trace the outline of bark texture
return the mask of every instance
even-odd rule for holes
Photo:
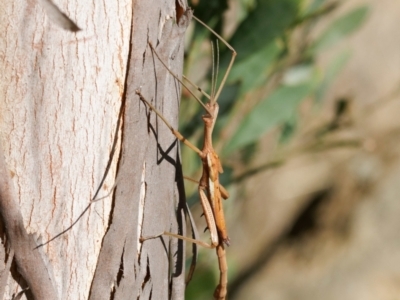
[[[0,155],[0,207],[1,211],[0,298],[9,299],[25,291],[22,299],[153,299],[183,298],[184,288],[183,243],[172,243],[166,238],[150,240],[140,245],[139,236],[157,234],[167,230],[177,232],[184,217],[184,192],[180,174],[179,147],[172,134],[146,107],[134,93],[141,86],[143,92],[176,127],[181,87],[152,54],[147,41],[153,43],[164,60],[175,73],[181,74],[183,61],[183,37],[191,15],[181,15],[187,8],[185,4],[173,1],[110,1],[102,2],[58,1],[55,6],[47,0],[33,1],[16,0],[3,2],[0,17],[0,27],[3,34],[0,40],[0,61],[2,73],[0,83],[0,140],[3,151]],[[81,30],[61,17],[61,25],[53,23],[58,8],[77,24]],[[105,198],[90,205],[92,199],[98,199]]]
[[[143,245],[139,242],[139,237],[159,234],[165,231],[175,231],[183,225],[177,223],[175,211],[178,204],[178,216],[182,216],[185,206],[185,200],[182,191],[182,177],[177,178],[180,168],[178,143],[162,121],[157,119],[155,113],[151,113],[146,105],[139,100],[135,90],[139,89],[176,128],[177,124],[176,113],[179,109],[179,102],[181,90],[180,86],[152,52],[147,41],[152,42],[161,57],[174,73],[182,74],[183,39],[186,28],[191,17],[190,13],[181,17],[177,25],[172,19],[174,12],[162,11],[150,2],[137,2],[134,6],[134,13],[131,56],[128,63],[125,102],[122,151],[118,171],[113,213],[109,228],[103,243],[92,288],[91,299],[108,299],[111,285],[117,299],[130,299],[135,296],[141,299],[167,299],[171,293],[170,284],[176,299],[184,290],[184,272],[182,263],[183,243],[169,245],[169,238],[163,238],[146,241]],[[174,262],[169,262],[169,254],[178,251],[178,256],[173,256]],[[161,17],[159,24],[151,21]],[[170,279],[171,267],[175,268]]]

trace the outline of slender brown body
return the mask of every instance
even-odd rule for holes
[[[227,292],[227,285],[228,281],[227,272],[228,268],[227,265],[225,249],[223,244],[221,242],[221,244],[217,246],[216,250],[218,258],[219,264],[220,276],[220,280],[218,285],[215,290],[214,294],[214,298],[218,300],[223,300],[226,298]]]
[[[218,237],[218,244],[215,245],[218,258],[220,273],[220,281],[214,293],[214,298],[220,300],[225,299],[227,292],[227,285],[228,281],[227,274],[227,264],[224,244],[229,245],[230,241],[227,232],[223,208],[222,199],[221,186],[219,182],[219,174],[223,172],[223,169],[220,160],[213,147],[212,142],[212,134],[216,120],[218,115],[219,105],[211,99],[206,105],[207,113],[202,117],[204,124],[204,141],[201,158],[203,165],[203,171],[199,185],[199,189],[205,189],[208,195],[208,199],[212,208]],[[225,193],[224,198],[226,199],[229,195]]]
[[[214,150],[212,144],[212,134],[219,108],[217,103],[212,104],[211,102],[205,104],[209,111],[202,118],[204,122],[204,142],[201,156],[203,167],[203,171],[198,188],[205,189],[213,211],[219,238],[222,242],[229,246],[229,238],[227,233],[222,201],[221,187],[219,181],[219,174],[223,172],[222,166],[218,156]],[[224,195],[225,200],[229,195]],[[213,116],[209,114],[213,112]]]

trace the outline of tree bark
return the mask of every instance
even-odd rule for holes
[[[184,243],[164,237],[139,243],[139,238],[167,231],[177,232],[183,228],[185,213],[185,202],[180,164],[178,143],[167,127],[141,102],[134,91],[139,88],[176,128],[178,116],[181,87],[156,58],[147,44],[150,40],[166,64],[177,74],[182,74],[184,33],[191,17],[186,5],[171,0],[163,2],[143,0],[132,2],[127,0],[86,3],[78,1],[56,3],[59,9],[71,18],[82,30],[76,33],[64,30],[51,21],[42,1],[5,1],[0,16],[0,26],[3,33],[0,46],[1,77],[0,124],[1,147],[4,153],[4,160],[0,167],[1,248],[0,253],[0,296],[8,300],[25,289],[24,299],[184,299]],[[78,29],[70,25],[64,27],[73,31]]]

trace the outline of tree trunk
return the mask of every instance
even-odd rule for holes
[[[25,289],[23,299],[184,299],[184,251],[182,242],[163,237],[139,243],[139,238],[168,231],[179,232],[183,227],[186,207],[181,174],[178,143],[167,127],[139,99],[135,92],[139,87],[144,96],[154,104],[176,128],[181,87],[152,53],[147,41],[152,43],[169,68],[180,75],[182,71],[184,34],[191,17],[186,5],[173,1],[128,0],[97,2],[66,1],[57,4],[61,11],[73,19],[82,30],[76,33],[64,30],[51,21],[48,10],[42,4],[49,0],[31,1],[16,0],[3,2],[0,24],[3,35],[0,47],[2,64],[0,114],[1,151],[0,156],[0,214],[1,218],[0,277],[0,297],[10,299]]]

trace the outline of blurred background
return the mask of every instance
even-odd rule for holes
[[[400,42],[400,2],[391,0],[353,0],[339,1],[317,0],[192,0],[190,4],[196,16],[220,33],[237,51],[238,55],[219,100],[220,112],[214,134],[214,144],[221,158],[224,170],[221,180],[232,196],[224,202],[231,245],[227,250],[229,269],[229,299],[266,299],[270,300],[311,299],[400,299]],[[185,74],[192,81],[209,92],[211,85],[212,56],[210,40],[214,42],[214,59],[219,58],[218,86],[232,54],[220,41],[217,53],[214,36],[194,20],[187,34]],[[187,290],[187,299],[211,299],[219,274],[215,250],[201,249],[195,275]],[[180,129],[187,138],[201,147],[203,134],[202,109],[184,90],[180,115]],[[199,179],[202,165],[196,153],[182,146],[184,175]],[[187,197],[199,231],[206,227],[199,203],[195,184],[186,181]],[[209,242],[209,232],[205,232],[201,239]]]

